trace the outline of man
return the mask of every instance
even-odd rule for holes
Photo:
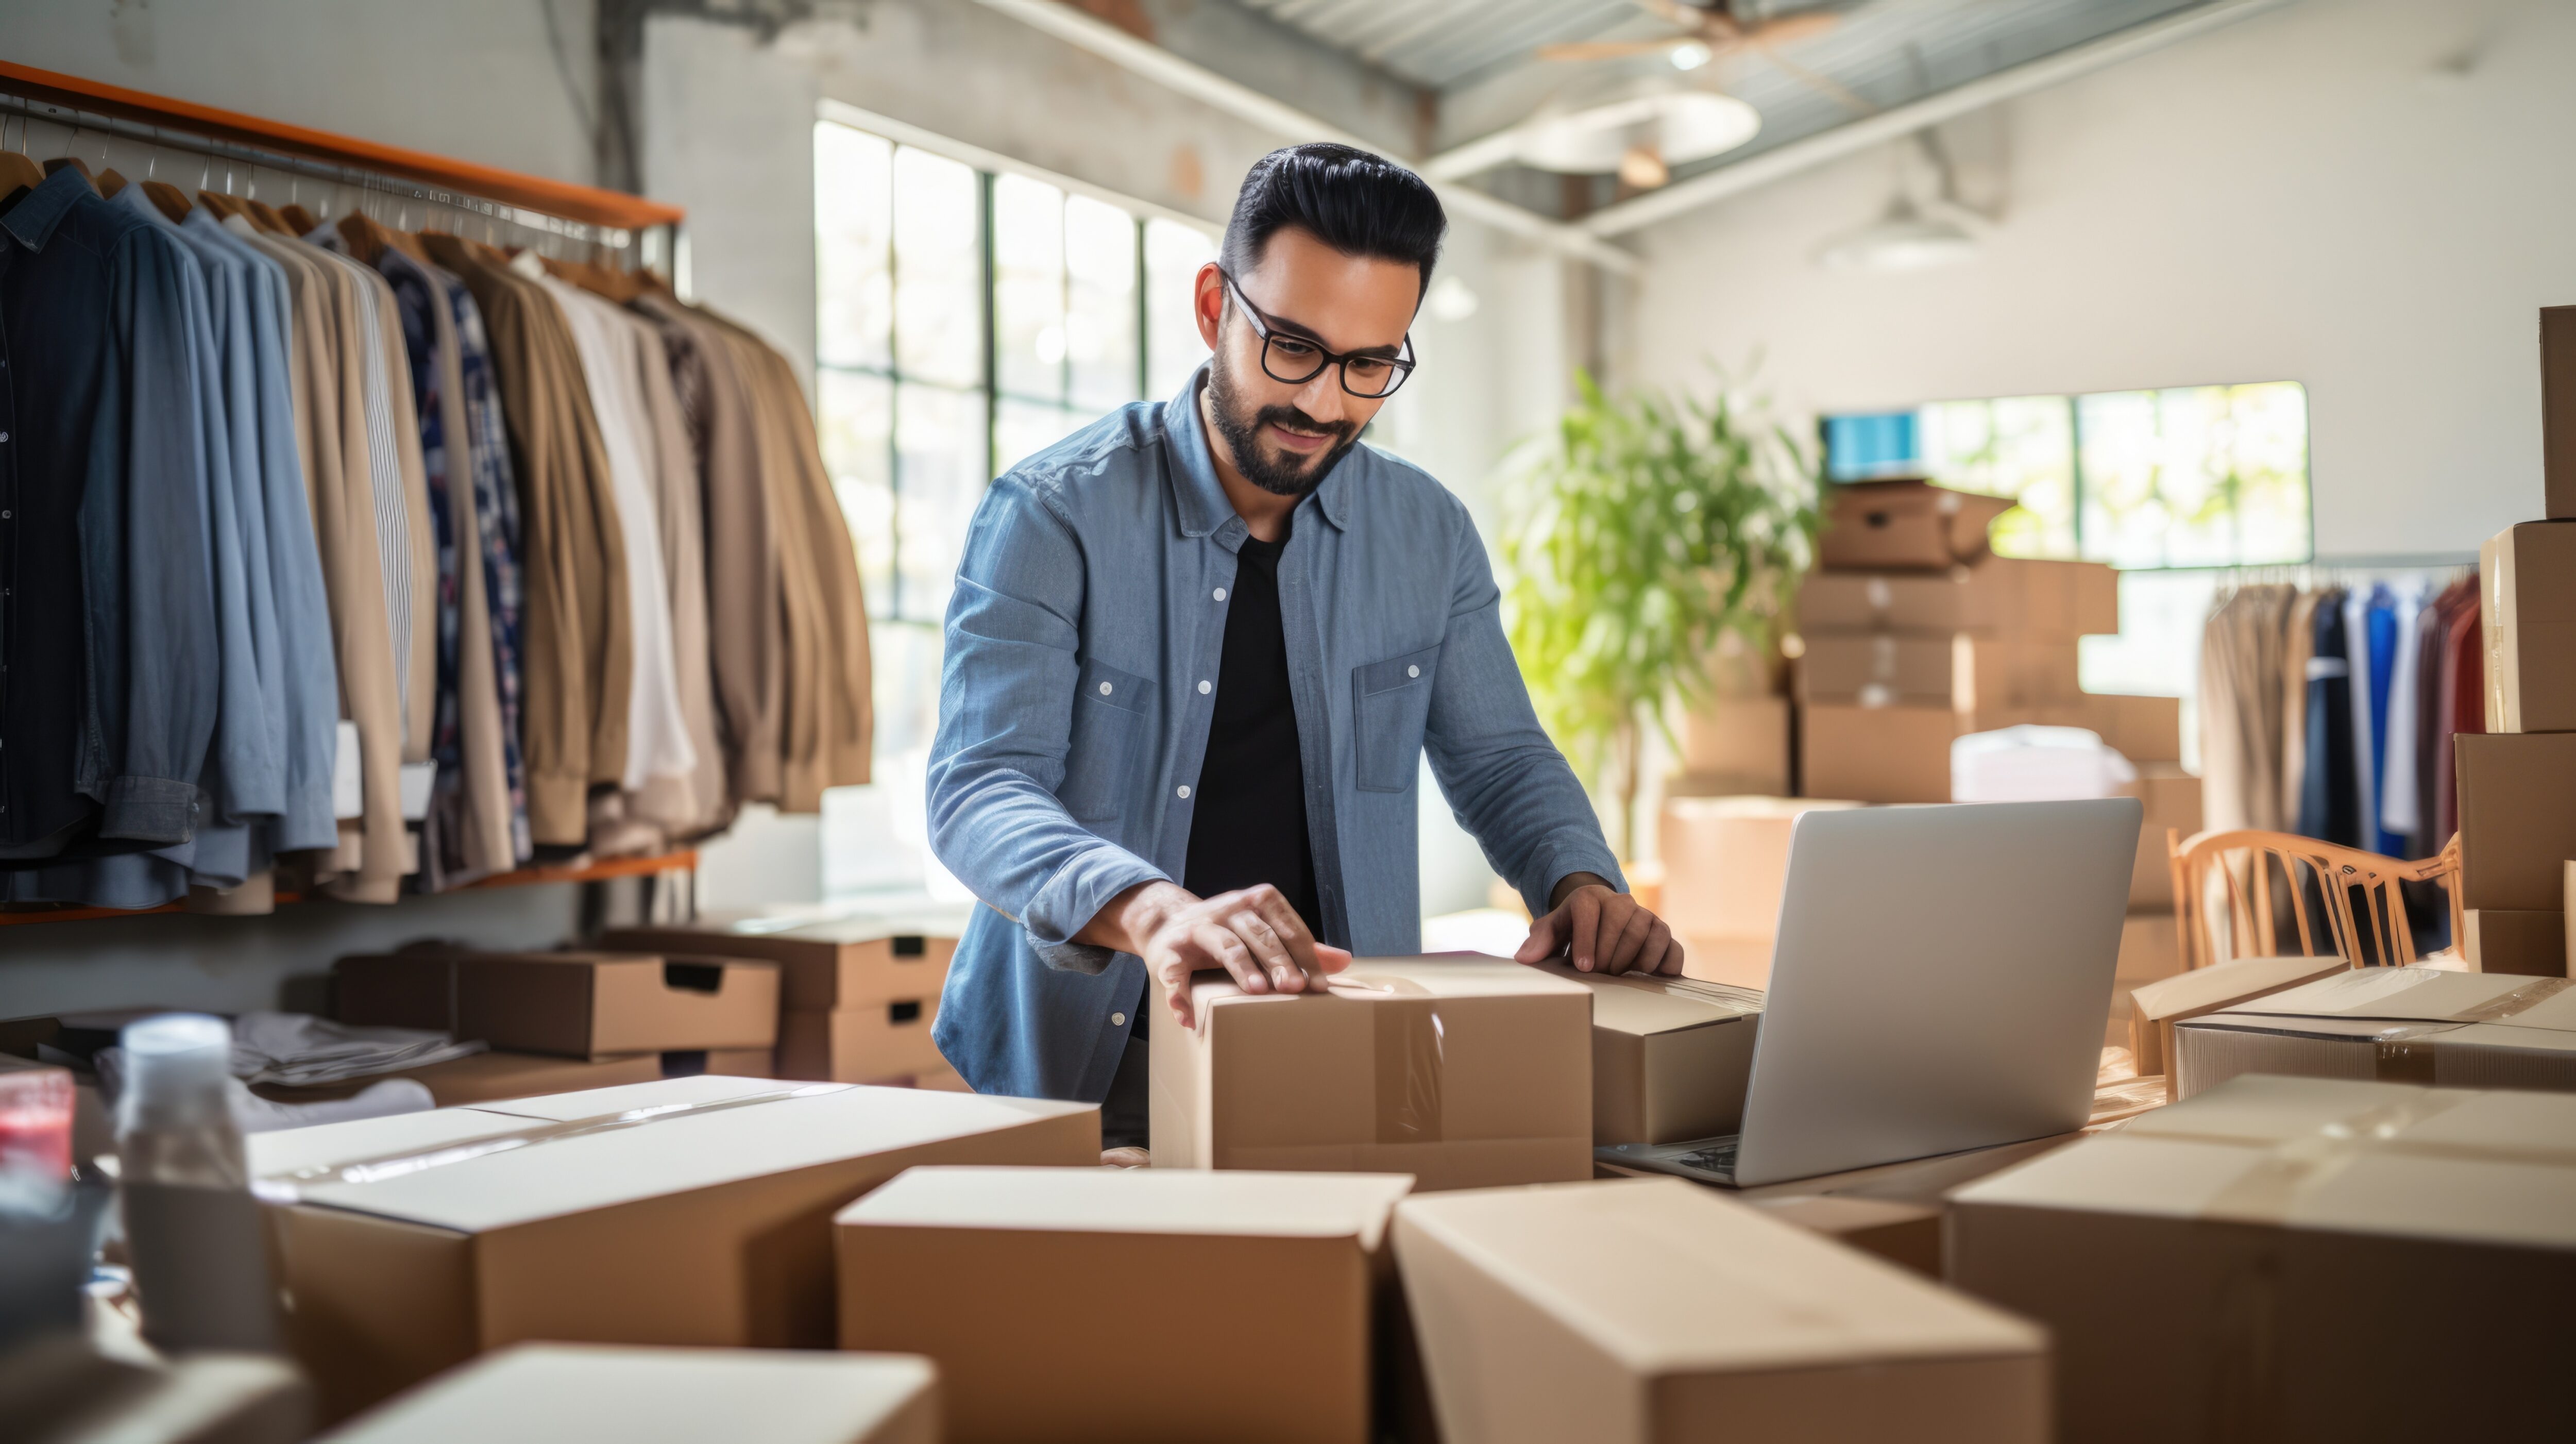
[[[929,821],[936,855],[983,900],[951,965],[935,1041],[978,1091],[1101,1101],[1107,1146],[1145,1143],[1147,1028],[1191,1025],[1186,977],[1222,967],[1247,993],[1304,992],[1359,954],[1418,951],[1416,782],[1422,752],[1457,815],[1536,915],[1521,961],[1568,955],[1583,970],[1679,972],[1682,952],[1665,925],[1630,899],[1579,783],[1537,723],[1499,623],[1499,594],[1466,508],[1422,471],[1358,444],[1359,434],[1414,366],[1408,331],[1431,276],[1446,220],[1431,188],[1403,168],[1349,147],[1317,143],[1272,153],[1247,174],[1217,261],[1196,276],[1195,316],[1214,357],[1170,403],[1131,405],[1018,466],[994,483],[971,525],[948,617],[940,722],[929,771]],[[1149,1025],[1149,974],[1174,1011]]]

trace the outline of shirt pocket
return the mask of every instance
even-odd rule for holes
[[[1364,791],[1401,793],[1415,781],[1440,646],[1434,646],[1361,666],[1354,670],[1357,787]]]
[[[1150,680],[1090,659],[1082,664],[1078,689],[1074,702],[1064,780],[1058,791],[1059,801],[1076,821],[1097,822],[1118,818],[1128,805],[1147,727]]]

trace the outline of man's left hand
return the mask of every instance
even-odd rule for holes
[[[1517,962],[1533,963],[1556,957],[1569,958],[1579,971],[1617,974],[1632,972],[1677,976],[1682,973],[1684,949],[1664,921],[1600,878],[1580,873],[1560,883],[1554,908],[1534,921],[1528,938],[1514,955]]]

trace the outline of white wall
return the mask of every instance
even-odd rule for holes
[[[2576,186],[2569,186],[2565,142],[2576,128],[2576,6],[2539,0],[2309,0],[2016,102],[2002,114],[2010,210],[1976,262],[1914,275],[1834,274],[1810,259],[1821,242],[1873,220],[1889,196],[1890,157],[1869,153],[1668,223],[1642,237],[1652,261],[1636,307],[1636,374],[1672,384],[1697,384],[1705,357],[1735,364],[1760,349],[1771,390],[1797,411],[1896,408],[1936,399],[2290,378],[2308,387],[2319,556],[2472,553],[2483,536],[2541,512],[2535,308],[2576,298]],[[2467,51],[2476,58],[2465,76],[2436,78],[2436,64]]]

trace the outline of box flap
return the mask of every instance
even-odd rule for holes
[[[876,1429],[931,1395],[937,1374],[929,1360],[909,1355],[770,1349],[658,1348],[544,1344],[514,1346],[472,1362],[332,1433],[337,1444],[442,1444],[473,1439],[729,1440],[744,1444],[846,1444],[881,1437]]]
[[[1575,970],[1571,964],[1554,960],[1536,965],[1538,970],[1575,982],[1593,994],[1593,1026],[1641,1036],[1758,1018],[1764,1007],[1764,994],[1758,990],[1677,977],[1587,974]]]
[[[523,1128],[526,1121],[475,1108],[443,1108],[435,1110],[314,1125],[250,1134],[244,1138],[248,1171],[253,1178],[262,1179],[312,1169],[337,1167],[359,1159],[435,1149],[479,1139],[506,1136]]]
[[[841,1210],[835,1223],[886,1226],[1120,1233],[1354,1238],[1374,1249],[1395,1204],[1413,1185],[1408,1175],[1210,1170],[934,1166],[913,1168]]]
[[[2283,958],[2241,958],[2194,970],[2138,987],[2132,993],[2134,1015],[2152,1021],[2219,1008],[2350,970],[2345,960],[2333,957],[2287,957]]]
[[[2040,1329],[1897,1268],[1680,1180],[1635,1180],[1418,1195],[1399,1205],[1399,1215],[1632,1370],[1653,1375],[1809,1367],[1860,1358],[1876,1361],[2034,1354],[2046,1348]]]
[[[1091,1109],[1091,1105],[935,1091],[700,1077],[533,1101],[561,1121],[518,1115],[519,1126],[448,1149],[421,1146],[406,1130],[390,1130],[377,1148],[349,1123],[348,1148],[331,1174],[295,1180],[265,1175],[268,1192],[290,1191],[302,1201],[471,1233],[872,1155]],[[704,1092],[673,1091],[670,1084],[698,1084]],[[478,1117],[508,1120],[510,1115],[474,1110]]]
[[[2354,969],[2307,985],[2236,1005],[2232,1013],[2467,1023],[2512,1020],[2519,1026],[2576,1026],[2576,997],[2565,996],[2571,979],[2459,972],[2419,967]]]

